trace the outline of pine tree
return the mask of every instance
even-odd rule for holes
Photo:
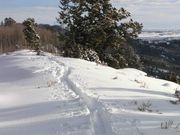
[[[36,23],[35,25],[35,20],[33,18],[30,18],[26,19],[23,23],[24,27],[25,27],[23,31],[25,35],[25,38],[30,47],[36,51],[38,56],[39,54],[40,56],[40,37],[36,31],[35,29]]]
[[[9,17],[10,18],[5,18],[4,21],[4,26],[11,26],[15,24],[16,24],[16,22],[13,18]]]
[[[138,33],[140,33],[143,25],[130,19],[127,21],[131,14],[123,8],[117,9],[113,7],[109,0],[60,0],[60,9],[59,16],[58,20],[60,24],[66,25],[68,31],[66,41],[66,45],[68,51],[72,49],[77,50],[77,48],[89,48],[95,50],[98,54],[99,58],[103,61],[108,62],[109,56],[113,54],[115,50],[119,49],[122,44],[130,39],[136,38]],[[70,51],[73,53],[74,51]]]

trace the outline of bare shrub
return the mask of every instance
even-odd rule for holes
[[[178,98],[179,102],[180,100],[180,91],[176,89],[175,93],[175,97]]]
[[[161,129],[167,129],[172,128],[172,127],[174,123],[172,120],[170,120],[168,121],[162,122],[161,125]]]
[[[147,112],[151,112],[153,111],[149,108],[153,105],[150,103],[150,101],[146,102],[143,102],[138,108],[138,110],[144,112],[149,111]]]

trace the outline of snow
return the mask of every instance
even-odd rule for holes
[[[55,56],[47,53],[43,56],[36,56],[34,52],[27,50],[23,50],[4,55],[6,54],[0,55],[0,131],[0,135],[152,135],[150,134],[159,135],[180,135],[180,103],[173,104],[169,101],[175,101],[177,100],[174,95],[176,89],[180,89],[180,85],[168,81],[147,77],[146,73],[143,72],[136,69],[122,69],[118,70],[102,65],[78,59],[66,58]]]
[[[164,40],[168,41],[173,39],[176,40],[180,39],[180,31],[178,30],[174,31],[143,31],[140,35],[139,33],[139,38],[145,40],[151,41],[158,40],[158,41],[160,40],[164,41]]]

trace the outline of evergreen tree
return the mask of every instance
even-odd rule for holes
[[[16,21],[10,17],[9,18],[5,18],[4,21],[4,26],[11,26],[17,23],[16,22]]]
[[[98,53],[100,60],[106,62],[111,66],[111,63],[109,63],[109,58],[110,54],[114,59],[113,52],[120,48],[121,48],[121,44],[132,38],[136,38],[138,33],[140,33],[142,28],[142,24],[135,22],[131,19],[127,20],[130,16],[129,12],[122,8],[121,9],[117,9],[113,7],[109,0],[60,0],[60,10],[58,19],[59,23],[65,25],[67,28],[68,32],[66,36],[66,45],[68,52],[74,53],[76,52],[78,54],[77,50],[80,48],[88,48],[92,49]],[[69,53],[66,54],[69,55]]]
[[[36,51],[38,56],[39,54],[40,56],[40,37],[36,31],[35,28],[36,27],[35,20],[33,18],[30,18],[26,19],[23,23],[24,27],[25,27],[23,31],[25,35],[25,38],[30,47]]]

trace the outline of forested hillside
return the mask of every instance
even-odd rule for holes
[[[140,56],[143,67],[142,68],[148,75],[156,77],[163,79],[169,80],[178,83],[180,83],[180,39],[162,39],[150,40],[149,42],[148,38],[145,40],[140,39],[136,40],[133,40],[131,44],[136,51],[136,53]]]
[[[18,49],[27,48],[28,48],[27,41],[26,43],[25,37],[23,31],[24,27],[21,23],[17,23],[11,18],[7,18],[1,23],[0,28],[0,53],[3,53],[13,51]],[[38,33],[40,36],[41,46],[41,50],[47,51],[50,52],[55,52],[57,51],[57,47],[59,44],[58,35],[58,31],[60,28],[58,29],[57,27],[55,30],[53,26],[47,25],[37,25],[36,29]],[[50,28],[52,27],[52,29]]]

